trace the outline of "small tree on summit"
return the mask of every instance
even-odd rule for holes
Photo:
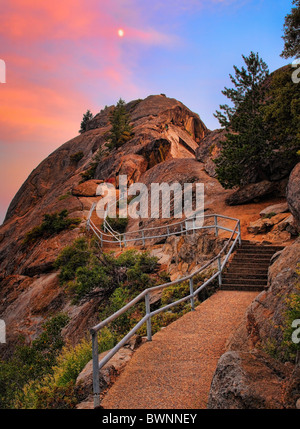
[[[81,127],[79,131],[80,134],[85,133],[83,132],[87,131],[87,124],[92,118],[93,120],[93,115],[90,110],[86,110],[88,111],[83,115],[82,123],[81,121]]]
[[[109,120],[110,118],[111,129],[107,136],[108,141],[107,146],[109,149],[118,148],[132,138],[133,133],[132,132],[132,127],[130,124],[130,117],[126,110],[125,105],[125,101],[120,98],[116,106],[110,114]]]

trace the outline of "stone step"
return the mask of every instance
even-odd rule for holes
[[[249,254],[245,253],[236,253],[235,255],[234,253],[234,258],[251,259],[268,259],[270,260],[274,254],[272,253],[253,253]]]
[[[263,279],[263,280],[268,278],[267,272],[265,271],[261,273],[249,273],[249,270],[248,270],[243,273],[239,273],[235,271],[230,272],[230,271],[223,274],[223,278],[230,279]]]
[[[263,287],[267,285],[267,279],[264,280],[260,279],[228,279],[223,277],[222,280],[222,284],[227,285],[227,284],[250,285],[250,286],[254,285],[261,286]]]
[[[254,263],[259,262],[264,262],[268,264],[270,263],[271,258],[255,256],[253,256],[250,258],[249,258],[246,256],[234,255],[231,262],[250,262]]]
[[[222,285],[220,288],[220,290],[243,291],[262,291],[266,289],[264,286],[255,285],[231,284],[225,284],[227,285]]]
[[[284,247],[278,246],[266,246],[248,245],[246,246],[242,246],[237,249],[240,250],[254,250],[252,249],[259,250],[265,250],[272,251],[276,252],[284,249]]]
[[[236,269],[232,269],[231,267],[228,267],[228,269],[223,271],[223,275],[229,276],[254,277],[267,277],[268,273],[268,269],[265,268],[261,269],[252,269],[250,270],[246,268],[247,269],[236,267]]]
[[[248,254],[268,254],[272,255],[277,252],[276,251],[268,249],[246,249],[240,248],[242,249],[237,249],[235,253],[238,254]]]
[[[234,261],[236,262],[231,262],[228,268],[232,273],[232,270],[238,270],[243,269],[252,270],[253,272],[257,272],[257,270],[266,270],[267,273],[270,265],[268,261],[268,263],[262,262],[263,263],[254,262],[238,261],[240,262]]]

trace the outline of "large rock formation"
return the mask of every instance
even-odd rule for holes
[[[177,100],[158,95],[131,102],[126,105],[131,118],[134,134],[133,138],[121,147],[110,151],[106,151],[106,135],[110,128],[109,115],[114,106],[105,109],[93,118],[88,125],[88,131],[67,142],[51,154],[33,171],[17,193],[10,205],[4,223],[0,229],[0,262],[1,266],[0,317],[7,321],[7,345],[0,345],[2,351],[8,352],[21,333],[29,342],[38,335],[45,320],[52,314],[59,311],[67,312],[72,319],[64,331],[67,338],[76,342],[96,320],[101,293],[91,298],[89,302],[72,305],[60,287],[53,264],[59,253],[64,247],[72,243],[74,239],[85,234],[85,222],[92,204],[100,198],[96,196],[97,185],[104,180],[111,180],[117,184],[119,174],[126,174],[130,183],[143,180],[146,173],[156,168],[162,163],[175,161],[180,158],[175,170],[170,170],[170,177],[186,182],[191,174],[207,181],[208,177],[203,171],[203,165],[193,160],[195,151],[202,139],[209,131],[198,116]],[[58,212],[68,209],[69,216],[81,218],[82,222],[76,229],[64,231],[48,239],[24,246],[23,243],[26,233],[41,223],[45,214]],[[82,183],[82,174],[90,169],[91,165],[95,166],[92,178]],[[192,170],[188,176],[184,160],[193,165]],[[220,194],[222,187],[216,184]],[[157,182],[162,181],[157,173]]]
[[[287,191],[287,199],[289,207],[290,210],[294,217],[295,221],[295,225],[300,233],[300,163],[298,163],[295,167],[291,173],[288,184]]]

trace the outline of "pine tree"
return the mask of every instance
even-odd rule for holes
[[[79,131],[80,134],[85,133],[83,132],[87,131],[87,124],[92,118],[93,120],[93,115],[90,110],[86,110],[88,111],[83,115],[82,123],[81,121],[81,127]]]
[[[234,104],[231,107],[226,104],[220,106],[221,111],[216,111],[215,117],[219,120],[221,126],[226,128],[227,132],[225,141],[222,146],[220,156],[215,160],[217,176],[221,184],[226,188],[231,188],[237,185],[243,185],[258,178],[262,179],[265,178],[262,166],[266,157],[269,152],[269,147],[266,143],[267,138],[265,125],[263,119],[260,109],[265,99],[265,85],[263,85],[269,73],[266,63],[260,57],[252,51],[248,57],[242,56],[246,66],[241,68],[241,70],[234,66],[235,76],[230,75],[231,82],[233,83],[235,88],[226,88],[221,92]]]
[[[300,0],[293,0],[293,4],[296,5],[292,9],[290,14],[286,15],[285,19],[284,28],[284,36],[282,36],[285,43],[283,51],[281,54],[282,57],[287,58],[293,57],[300,58]]]
[[[116,106],[110,114],[110,122],[112,127],[107,137],[108,142],[106,146],[110,149],[117,148],[119,147],[132,138],[133,133],[132,132],[132,127],[130,124],[130,117],[126,110],[125,105],[125,101],[120,98]]]

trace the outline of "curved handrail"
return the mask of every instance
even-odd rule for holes
[[[194,310],[194,300],[197,294],[215,279],[218,277],[219,287],[222,283],[222,272],[237,243],[241,244],[241,237],[240,220],[221,215],[206,215],[206,217],[214,216],[215,222],[210,228],[215,228],[216,237],[218,234],[218,230],[221,229],[231,232],[231,236],[216,256],[201,267],[189,275],[171,282],[166,283],[148,288],[143,291],[136,297],[119,310],[90,329],[92,337],[93,371],[93,380],[94,406],[97,407],[100,403],[100,398],[99,371],[114,355],[135,333],[145,322],[147,325],[147,337],[150,342],[152,338],[151,323],[151,317],[176,305],[185,301],[190,300],[191,306],[191,310]],[[100,362],[98,356],[98,332],[105,326],[120,316],[137,303],[144,297],[145,301],[146,314],[117,345],[110,350]],[[189,280],[190,291],[189,295],[154,311],[150,309],[150,293],[167,287],[181,283]],[[194,291],[193,278],[214,262],[217,261],[218,268],[216,272],[200,286]],[[236,221],[234,229],[225,228],[217,223],[218,217]],[[201,229],[208,228],[203,226],[195,229]],[[224,262],[220,259],[225,255]],[[225,253],[230,245],[230,247],[226,255]]]
[[[94,223],[91,219],[92,214],[96,208],[96,203],[93,203],[86,223],[88,231],[90,228],[99,239],[101,244],[105,243],[116,244],[122,247],[122,246],[126,247],[129,242],[142,242],[143,246],[147,240],[162,238],[185,233],[189,231],[194,231],[200,229],[215,229],[217,236],[218,229],[226,230],[231,232],[231,230],[218,224],[218,218],[224,218],[238,222],[238,219],[226,216],[214,214],[203,215],[196,212],[183,220],[154,227],[150,227],[132,231],[127,231],[121,234],[113,229],[106,219],[107,219],[108,208],[106,208],[104,217],[103,226],[105,231],[109,232],[109,235],[101,231]],[[205,226],[196,226],[195,222],[199,217],[205,219],[214,217],[214,224]],[[150,231],[157,231],[157,233],[152,235],[146,235]],[[188,222],[190,222],[193,221],[192,226],[187,227]],[[180,225],[180,230],[171,230]],[[131,238],[132,234],[138,234],[138,236]],[[165,233],[160,233],[161,229],[165,229]]]

